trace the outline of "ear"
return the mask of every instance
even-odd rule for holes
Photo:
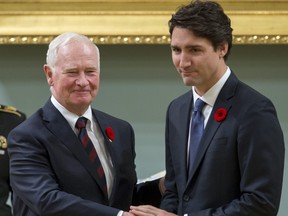
[[[53,86],[53,73],[50,67],[49,67],[46,63],[43,67],[45,75],[46,75],[47,82],[49,86]]]
[[[219,58],[223,58],[227,53],[228,49],[228,44],[226,41],[225,43],[221,44],[218,49],[219,49]]]

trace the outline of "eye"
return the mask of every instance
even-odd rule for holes
[[[171,47],[172,52],[177,53],[181,53],[181,49],[180,49],[176,47]]]
[[[97,74],[98,71],[95,69],[89,69],[85,71],[85,74],[89,76],[93,76]]]
[[[195,53],[200,52],[200,49],[196,48],[192,48],[190,51],[190,52]]]
[[[78,71],[74,70],[71,70],[63,72],[69,76],[77,76],[78,75]]]

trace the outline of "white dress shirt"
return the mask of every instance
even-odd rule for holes
[[[92,142],[96,150],[104,171],[107,183],[108,197],[110,197],[113,186],[113,177],[112,170],[113,166],[111,158],[106,148],[105,147],[104,138],[102,134],[98,125],[97,125],[95,120],[93,120],[92,110],[90,106],[89,107],[86,111],[82,116],[88,119],[86,127],[88,135]],[[77,136],[78,134],[78,130],[75,126],[76,122],[80,116],[77,115],[69,111],[63,106],[52,96],[51,99],[52,104],[55,106],[67,121]]]
[[[223,75],[218,81],[215,85],[213,85],[201,98],[196,92],[194,86],[192,86],[193,98],[194,102],[193,100],[194,106],[196,101],[199,98],[206,103],[202,111],[204,118],[204,130],[205,128],[212,110],[216,100],[221,90],[231,73],[231,71],[229,67],[227,67],[227,69]],[[189,161],[189,153],[190,147],[189,149],[190,137],[190,133],[189,135],[187,145],[188,146],[187,157],[187,165]],[[188,214],[184,214],[184,216],[188,216]],[[191,121],[190,124],[191,126]],[[190,132],[190,127],[189,130]]]

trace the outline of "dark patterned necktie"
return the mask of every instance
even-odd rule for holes
[[[82,145],[89,157],[90,162],[95,164],[97,168],[97,173],[99,177],[101,184],[100,186],[105,194],[106,196],[107,194],[107,185],[104,171],[97,153],[95,148],[94,147],[94,146],[88,135],[86,128],[87,119],[84,117],[80,117],[77,121],[75,126],[79,131],[78,137],[80,140],[82,144]]]
[[[205,104],[200,98],[198,98],[195,103],[195,104],[192,115],[192,119],[190,129],[190,141],[189,145],[190,145],[189,149],[189,153],[188,172],[188,178],[191,173],[193,165],[197,152],[198,147],[204,130],[204,117],[202,113],[202,110]]]

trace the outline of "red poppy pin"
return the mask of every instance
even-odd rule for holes
[[[111,127],[107,127],[109,128],[106,128],[105,132],[107,136],[108,137],[110,142],[112,142],[113,141],[115,136],[112,128]]]
[[[227,110],[224,108],[218,108],[220,109],[216,110],[214,117],[217,122],[221,122],[222,121],[226,118],[227,114]]]

